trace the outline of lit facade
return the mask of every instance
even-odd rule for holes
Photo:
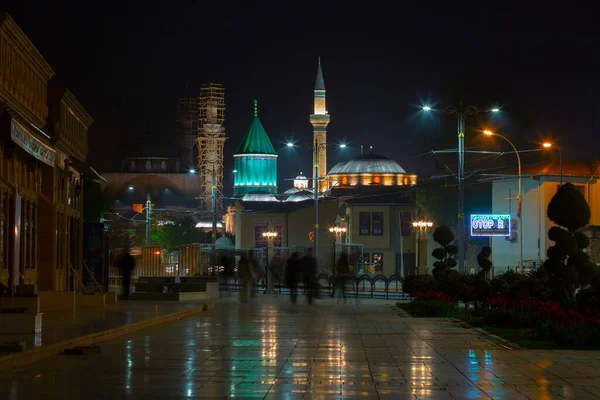
[[[545,260],[547,251],[555,243],[548,238],[547,232],[554,224],[547,216],[547,208],[552,198],[557,192],[560,182],[560,167],[556,161],[551,163],[541,163],[523,167],[522,177],[521,231],[519,233],[517,211],[518,175],[508,174],[496,177],[492,184],[492,214],[511,214],[513,224],[511,237],[491,237],[492,257],[494,267],[493,274],[501,274],[509,268],[514,270],[519,266],[520,243],[523,239],[523,267],[526,269],[539,267]],[[590,226],[585,230],[592,240],[589,250],[592,261],[600,265],[600,185],[597,178],[600,174],[600,162],[596,160],[563,160],[563,183],[569,182],[579,189],[589,204],[591,211]]]
[[[255,100],[254,105],[254,116],[252,122],[234,155],[234,168],[237,172],[234,175],[234,196],[244,195],[257,191],[263,191],[270,194],[277,194],[277,154],[258,117],[257,104]]]

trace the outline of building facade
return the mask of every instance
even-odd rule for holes
[[[547,249],[555,244],[548,239],[547,232],[555,224],[547,218],[547,207],[559,188],[561,177],[559,162],[554,161],[525,166],[522,172],[522,189],[521,220],[517,215],[518,176],[514,174],[496,176],[492,184],[492,214],[510,214],[512,221],[512,234],[506,237],[500,236],[491,237],[492,257],[495,275],[510,269],[516,270],[519,266],[521,245],[524,270],[535,268],[545,261]],[[600,185],[597,180],[600,175],[600,162],[596,160],[563,160],[562,165],[562,183],[570,182],[579,189],[589,204],[591,211],[590,225],[586,230],[592,239],[590,253],[594,262],[600,263]]]
[[[0,245],[0,282],[12,293],[33,293],[32,286],[47,291],[72,291],[81,289],[82,251],[82,198],[83,180],[95,172],[87,165],[88,141],[88,129],[93,120],[69,90],[47,87],[54,72],[35,47],[8,14],[0,14],[0,186],[1,190]]]

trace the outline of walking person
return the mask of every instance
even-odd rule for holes
[[[349,272],[349,263],[347,254],[342,253],[337,263],[336,268],[336,285],[337,297],[344,298],[345,286],[346,279],[348,278]]]
[[[130,295],[131,277],[135,267],[135,261],[134,257],[130,253],[129,248],[126,248],[124,254],[120,257],[118,261],[118,265],[121,275],[122,279],[123,293],[123,299],[128,300]]]
[[[301,260],[305,289],[308,303],[312,305],[313,297],[315,295],[316,275],[316,259],[314,258],[312,249],[309,249],[306,254]]]
[[[292,303],[296,303],[297,297],[297,292],[298,282],[301,274],[300,267],[300,261],[298,252],[293,252],[291,256],[287,261],[286,278],[286,283],[290,290],[290,298]]]
[[[251,264],[248,258],[245,253],[242,253],[238,265],[238,275],[241,285],[240,295],[241,303],[247,303],[249,299],[252,286],[252,279],[253,273]]]

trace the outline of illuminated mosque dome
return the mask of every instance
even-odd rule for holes
[[[330,187],[365,186],[392,186],[415,185],[417,180],[416,175],[409,174],[395,161],[380,155],[368,153],[346,162],[341,162],[335,165],[329,172],[328,177]]]
[[[287,190],[282,194],[286,195],[291,195],[300,192],[300,190],[295,187],[293,187]]]
[[[275,196],[271,194],[264,191],[255,191],[245,195],[242,199],[242,201],[247,202],[276,202],[278,201]]]
[[[259,190],[273,194],[277,194],[277,154],[269,138],[258,117],[257,104],[256,99],[254,102],[254,115],[251,123],[244,137],[240,143],[234,155],[234,169],[237,171],[234,176],[234,196],[243,195]]]

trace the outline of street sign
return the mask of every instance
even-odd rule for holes
[[[471,236],[511,236],[511,216],[508,214],[473,214],[470,221],[471,227]]]

